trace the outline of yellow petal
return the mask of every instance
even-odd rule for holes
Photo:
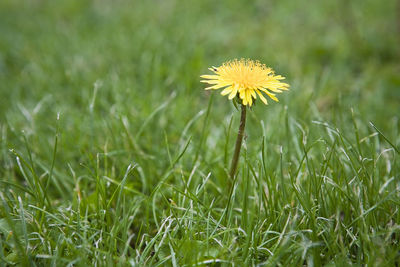
[[[199,77],[206,79],[219,79],[219,76],[217,75],[202,75]]]
[[[258,89],[257,92],[257,93],[262,101],[265,105],[268,105],[268,103],[266,99]]]
[[[274,94],[267,92],[265,93],[272,99],[277,102],[279,102],[279,101],[275,96]]]
[[[228,97],[230,100],[234,98],[237,94],[237,87],[233,87],[231,92]]]
[[[228,87],[224,89],[221,93],[222,96],[223,94],[223,96],[228,94],[231,93],[232,89],[232,87]]]
[[[244,100],[245,96],[245,92],[246,91],[242,90],[240,91],[239,92],[239,97]]]
[[[216,84],[216,85],[205,88],[205,90],[215,89],[219,89],[226,86],[227,85],[221,84]]]
[[[276,78],[274,79],[281,80],[286,78],[280,75],[277,75],[273,77]]]
[[[211,84],[217,84],[221,82],[217,80],[216,80],[201,80],[200,82]]]
[[[247,105],[247,99],[245,97],[243,100],[243,105]]]
[[[250,90],[251,96],[254,98],[256,98],[256,95],[255,90]]]
[[[283,90],[272,88],[268,88],[268,90],[278,93],[281,93],[282,91]]]
[[[270,93],[270,92],[263,88],[260,88],[260,90],[266,94],[272,99],[277,102],[279,102],[279,101],[275,96],[275,94]]]
[[[250,106],[252,105],[252,100],[251,91],[249,90],[247,90],[247,100]]]

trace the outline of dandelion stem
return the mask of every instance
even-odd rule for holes
[[[235,149],[231,164],[230,174],[230,178],[233,180],[235,176],[237,169],[238,162],[242,143],[243,138],[246,120],[246,106],[242,104],[241,105],[241,117],[240,122],[237,139],[236,140]]]

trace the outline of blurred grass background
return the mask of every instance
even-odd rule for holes
[[[128,197],[132,203],[145,195],[149,195],[170,170],[175,174],[167,183],[178,186],[182,182],[179,173],[186,179],[195,165],[203,175],[212,172],[213,194],[221,194],[226,184],[225,170],[230,159],[231,149],[226,150],[227,142],[234,143],[238,114],[226,98],[204,91],[199,76],[208,72],[207,68],[234,58],[258,59],[286,77],[291,87],[289,92],[280,95],[280,102],[264,107],[258,103],[252,110],[247,127],[246,155],[253,161],[260,155],[260,144],[265,136],[270,155],[271,173],[279,172],[279,148],[287,157],[285,169],[300,167],[301,149],[291,153],[291,146],[305,138],[314,141],[327,133],[315,121],[325,122],[347,134],[350,142],[356,142],[354,123],[362,138],[371,135],[378,139],[369,123],[373,122],[395,146],[399,148],[400,80],[400,19],[399,2],[392,0],[382,2],[372,0],[340,1],[160,1],[39,1],[18,1],[6,0],[0,2],[0,176],[2,180],[3,203],[9,203],[11,217],[4,205],[0,217],[11,220],[20,213],[17,200],[19,195],[29,204],[40,206],[36,201],[44,196],[41,190],[35,198],[12,185],[26,185],[29,175],[49,184],[48,197],[54,207],[75,207],[77,196],[99,210],[98,199],[113,202],[111,186],[95,179],[104,175],[120,183],[129,164],[137,163],[128,186],[141,194]],[[140,225],[140,220],[133,222],[136,243],[146,234],[153,237],[159,228],[157,221],[165,217],[167,206],[161,198],[158,213],[152,214],[153,203],[146,203],[138,208],[146,227]],[[374,154],[392,147],[380,137],[381,142],[374,141],[362,148]],[[3,232],[2,258],[17,250]],[[10,149],[26,161],[31,174],[24,174]],[[177,201],[168,187],[162,189],[166,199]],[[113,260],[119,252],[110,246],[104,249]],[[399,179],[398,168],[395,163],[388,175]],[[325,148],[321,148],[311,157],[318,162]],[[37,247],[30,254],[47,254]],[[182,259],[181,264],[190,264],[190,259]],[[179,169],[172,163],[179,158]],[[332,257],[327,256],[322,262],[328,263]],[[286,263],[301,263],[301,258]],[[228,128],[233,117],[232,133]],[[62,255],[71,261],[75,256]],[[224,207],[225,199],[218,204]],[[10,255],[7,262],[14,262]],[[112,224],[109,218],[105,226]]]
[[[189,119],[206,106],[209,97],[198,80],[198,76],[208,71],[206,67],[220,64],[228,59],[246,57],[260,60],[285,75],[293,90],[282,98],[283,105],[274,104],[267,108],[255,108],[259,118],[269,120],[287,104],[297,118],[311,119],[321,117],[344,127],[351,107],[365,121],[375,121],[385,132],[397,124],[400,94],[399,40],[398,15],[395,1],[386,1],[384,5],[376,1],[328,2],[257,1],[250,3],[243,1],[214,2],[138,1],[118,1],[111,3],[104,1],[3,1],[1,8],[0,78],[1,119],[16,143],[21,130],[45,142],[51,141],[54,134],[49,127],[55,123],[57,113],[61,114],[62,129],[67,133],[62,140],[68,149],[59,156],[78,157],[76,151],[86,146],[89,152],[97,152],[95,145],[103,146],[114,123],[122,116],[128,117],[133,128],[139,128],[143,121],[175,91],[176,97],[153,124],[160,127],[159,133],[143,135],[143,144],[164,144],[163,129],[176,139]],[[230,106],[224,98],[218,98],[211,118],[213,126],[227,116]],[[96,81],[100,86],[94,90]]]

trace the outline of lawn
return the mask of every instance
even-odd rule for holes
[[[0,4],[0,266],[381,266],[399,266],[400,259],[400,2],[393,0],[311,1],[167,0],[132,1],[80,0],[2,0]],[[211,74],[208,68],[236,58],[249,58],[261,61],[285,77],[291,89],[278,95],[279,102],[269,101],[266,107],[259,99],[249,110],[236,180],[231,180],[229,173],[241,111],[219,91],[205,91],[199,75]]]

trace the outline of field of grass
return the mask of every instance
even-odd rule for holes
[[[171,0],[138,1],[74,0],[69,1],[21,0],[2,0],[0,4],[0,266],[322,266],[399,266],[400,260],[400,16],[398,3],[394,0],[318,1],[251,1]],[[208,68],[234,58],[258,59],[286,77],[291,89],[279,95],[280,102],[257,103],[249,112],[237,179],[230,195],[229,165],[233,152],[240,114],[228,99],[217,92],[204,91],[199,75],[209,74]]]

